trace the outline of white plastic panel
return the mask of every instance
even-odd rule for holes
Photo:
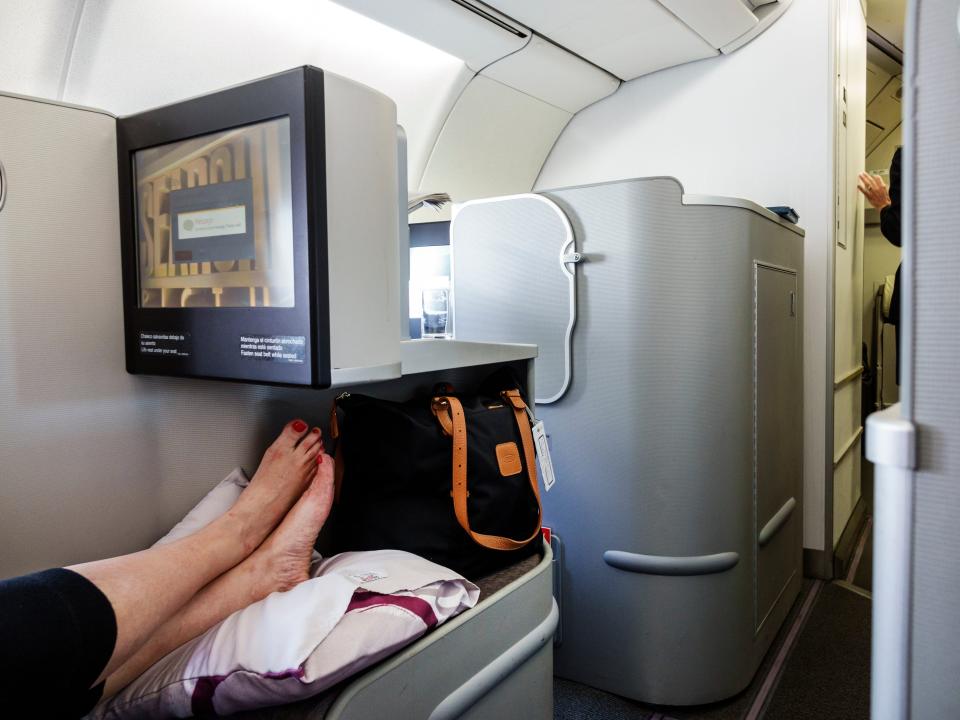
[[[482,72],[487,76],[569,112],[574,113],[612,93],[619,87],[620,80],[539,36],[535,36],[528,45],[518,52],[495,63]]]
[[[561,398],[569,387],[572,376],[571,342],[576,318],[576,265],[564,262],[564,255],[576,252],[572,227],[564,212],[551,200],[539,195],[525,194],[516,196],[469,202],[457,209],[451,229],[455,329],[457,340],[515,343],[528,342],[538,346],[534,395],[537,404],[551,403]]]
[[[482,75],[475,78],[464,91],[446,121],[423,175],[421,190],[448,192],[458,202],[487,196],[525,192],[531,189],[552,146],[572,114]]]
[[[904,36],[904,25],[906,12],[907,0],[869,0],[869,24],[871,28],[902,51],[905,47]]]
[[[399,307],[396,136],[396,107],[390,99],[359,84],[331,73],[324,73],[326,151],[326,173],[327,244],[329,271],[331,369],[344,376],[333,380],[340,383],[357,378],[341,371],[364,368],[358,373],[364,380],[396,378],[400,376],[400,347],[396,324],[400,314]]]
[[[534,344],[519,344],[471,342],[451,339],[428,339],[405,340],[401,343],[402,373],[406,375],[456,368],[532,359],[537,357],[538,349]]]
[[[401,2],[384,2],[380,0],[334,0],[339,4],[363,14],[462,59],[472,70],[479,71],[489,64],[522,48],[530,39],[530,31],[519,24],[487,8],[474,12],[450,0],[405,0]],[[484,11],[495,19],[484,18]]]
[[[700,0],[659,0],[663,5],[710,44],[717,48],[722,47],[749,31],[759,23],[756,17],[741,0],[711,0],[707,2]]]
[[[668,67],[716,55],[718,51],[655,0],[534,0],[492,0],[488,3],[542,35],[623,79],[627,80]]]
[[[0,91],[30,95],[53,99],[57,98],[62,73],[69,49],[80,0],[4,0],[0,6],[0,45],[3,61],[0,65]]]
[[[379,90],[397,102],[398,121],[405,129],[408,137],[410,185],[416,187],[438,132],[454,101],[473,75],[459,58],[327,0],[274,0],[268,3],[251,0],[168,0],[160,4],[151,0],[104,0],[86,3],[67,82],[65,100],[103,108],[122,116],[309,63]]]
[[[838,71],[837,141],[838,165],[836,219],[838,223],[834,255],[834,354],[833,369],[835,382],[862,364],[863,314],[862,310],[864,230],[863,197],[856,189],[858,172],[863,168],[865,155],[866,103],[866,24],[860,0],[842,0],[837,4],[840,17]],[[833,442],[833,532],[827,538],[836,546],[861,495],[859,437],[862,432],[862,396],[860,382],[834,385]]]
[[[755,7],[754,13],[759,21],[752,29],[738,37],[726,45],[720,48],[724,54],[729,54],[739,49],[764,32],[785,13],[793,0],[780,0],[776,2],[770,2],[759,4]]]

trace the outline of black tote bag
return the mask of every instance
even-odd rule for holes
[[[331,435],[337,439],[337,499],[332,517],[334,549],[338,552],[353,550],[398,549],[413,553],[474,579],[527,557],[540,547],[541,512],[532,434],[526,405],[516,387],[462,398],[447,391],[401,403],[346,393],[336,400],[331,419]]]

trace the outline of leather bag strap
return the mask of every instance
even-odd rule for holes
[[[514,411],[515,418],[521,435],[531,487],[539,505],[540,501],[539,488],[535,469],[536,465],[535,447],[532,433],[527,415],[527,407],[520,394],[519,390],[514,389],[502,392],[503,398],[509,402]],[[538,520],[538,532],[542,513],[541,508],[541,516]]]
[[[336,450],[333,458],[334,464],[334,503],[339,502],[344,472],[344,468],[342,446],[342,441],[340,438],[338,411],[336,400],[333,401],[331,408],[329,423],[329,430],[331,439],[336,441]]]
[[[451,395],[434,398],[432,409],[445,433],[452,437],[453,448],[452,477],[452,494],[457,521],[476,543],[489,549],[500,550],[514,550],[523,547],[536,538],[541,531],[542,511],[540,503],[534,460],[533,438],[525,412],[526,407],[518,391],[508,391],[516,394],[513,400],[506,392],[502,395],[513,406],[520,431],[527,465],[528,476],[538,505],[538,520],[535,530],[528,538],[521,540],[474,532],[470,526],[467,508],[469,493],[467,483],[467,433],[465,416],[460,401]]]

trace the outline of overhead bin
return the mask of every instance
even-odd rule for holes
[[[377,0],[335,0],[341,4],[460,57],[477,74],[465,88],[443,124],[416,189],[424,192],[445,191],[458,201],[530,191],[553,144],[574,114],[616,91],[621,82],[673,66],[730,52],[759,34],[779,16],[792,0],[768,3],[727,0],[706,3],[692,0],[604,0],[586,3],[575,0],[414,0],[403,3],[384,3]],[[425,219],[414,215],[413,223]]]
[[[524,47],[531,38],[530,30],[489,7],[467,0],[405,0],[401,2],[384,2],[380,0],[335,0],[340,4],[425,42],[463,60],[470,69],[478,72],[488,65]]]
[[[531,189],[550,150],[564,128],[577,111],[617,91],[619,79],[535,34],[530,42],[520,50],[490,65],[477,75],[464,90],[440,131],[420,183],[420,191],[444,190],[458,202],[495,195],[526,192]]]
[[[714,47],[721,48],[753,29],[759,22],[757,18],[741,0],[712,0],[706,3],[701,0],[661,0],[662,4],[687,25]]]
[[[503,194],[527,192],[532,188],[547,156],[572,114],[555,106],[480,74],[467,86],[444,123],[419,185],[421,191],[442,190],[458,201]],[[435,220],[438,216],[431,209],[426,215]]]
[[[676,65],[735,51],[764,31],[785,11],[793,0],[595,0],[589,3],[573,0],[409,0],[403,3],[384,3],[377,0],[335,0],[344,5],[459,57],[475,72],[527,45],[536,34],[625,81]],[[430,23],[421,22],[422,17],[430,17]]]
[[[576,0],[491,0],[491,4],[502,12],[571,51],[622,79],[627,80],[668,67],[717,55],[717,49],[688,27],[656,0],[597,0],[587,3]]]
[[[482,74],[551,104],[570,113],[574,113],[614,92],[620,84],[619,79],[543,38],[535,35],[528,45],[518,52],[502,59],[485,69]]]
[[[763,31],[786,9],[791,0],[663,0],[595,0],[587,4],[576,0],[490,0],[489,4],[518,22],[626,81],[665,68],[733,51]]]

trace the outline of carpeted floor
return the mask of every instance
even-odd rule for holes
[[[826,718],[856,720],[869,718],[871,623],[871,600],[857,593],[834,584],[824,586],[809,618],[789,658],[763,717],[767,720],[822,720]]]
[[[871,600],[864,596],[835,584],[823,584],[808,579],[750,686],[740,694],[724,702],[698,707],[662,707],[645,705],[564,679],[554,678],[555,720],[742,720],[749,715],[767,720],[843,719],[856,720],[869,717],[869,685]],[[767,679],[771,669],[790,637],[791,628],[801,612],[808,613],[798,626],[779,677]],[[772,695],[760,691],[774,682]],[[866,547],[861,563],[870,564]]]
[[[872,571],[873,567],[872,556],[872,541],[873,537],[872,526],[866,530],[867,536],[865,546],[853,579],[853,584],[868,591],[872,591]]]
[[[656,717],[656,713],[633,701],[574,682],[557,677],[554,681],[554,720],[651,720]]]

